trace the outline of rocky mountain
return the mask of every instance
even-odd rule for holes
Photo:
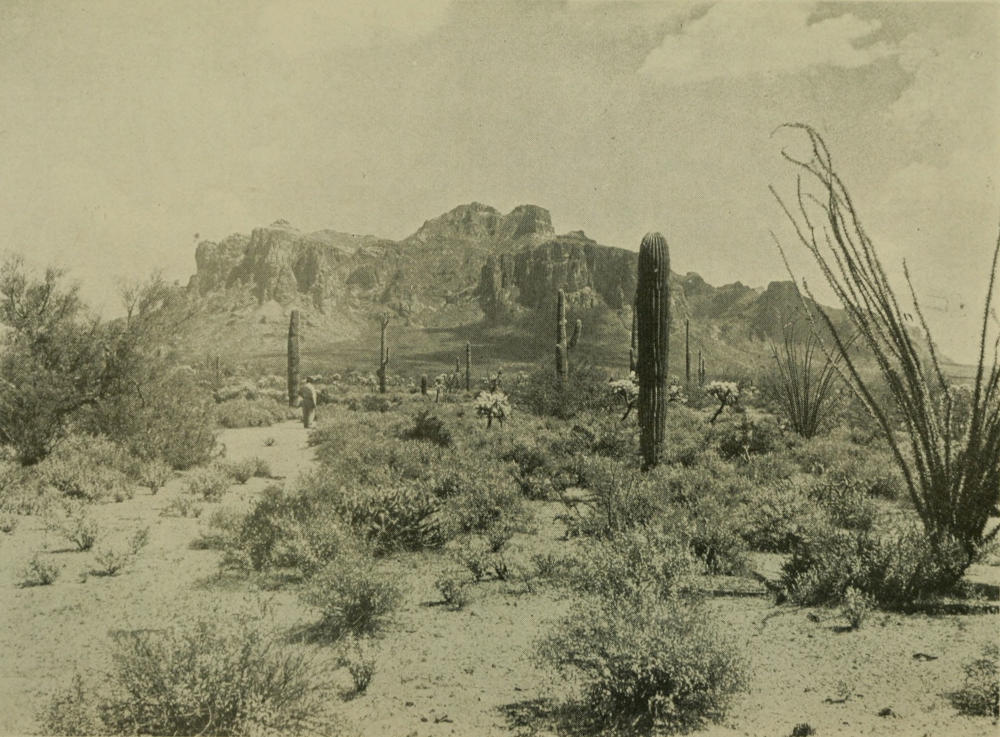
[[[558,288],[565,290],[572,312],[617,316],[606,324],[629,324],[627,316],[635,294],[637,252],[600,244],[579,231],[556,235],[547,209],[525,204],[506,214],[474,201],[425,222],[415,233],[399,241],[327,230],[303,233],[283,220],[214,242],[205,241],[196,246],[197,271],[187,287],[226,312],[225,328],[213,332],[213,341],[241,335],[240,325],[257,325],[241,342],[270,346],[279,339],[290,308],[303,310],[306,320],[331,343],[354,340],[369,331],[372,314],[388,311],[411,330],[453,330],[478,324],[490,329],[537,324],[523,318],[552,308]],[[801,313],[801,300],[791,282],[773,282],[765,289],[754,289],[738,282],[718,287],[707,284],[697,273],[671,274],[675,331],[688,318],[701,341],[758,342],[779,337],[790,317]]]

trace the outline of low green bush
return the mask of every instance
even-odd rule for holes
[[[94,575],[107,576],[115,576],[134,561],[143,547],[148,543],[149,531],[148,527],[139,530],[126,540],[121,540],[104,543],[96,549],[94,559],[96,567],[91,571]]]
[[[575,607],[570,615],[560,620],[538,646],[539,658],[565,676],[582,680],[584,703],[605,725],[689,731],[723,719],[735,694],[747,688],[747,664],[739,649],[703,604],[678,597],[663,603],[645,598],[639,603],[623,607],[587,600]]]
[[[213,465],[192,470],[186,479],[186,490],[189,495],[202,497],[205,501],[218,501],[229,490],[231,483],[231,476],[223,466],[217,465]]]
[[[174,475],[173,469],[165,462],[160,459],[154,459],[142,463],[139,474],[139,483],[143,486],[150,489],[151,494],[156,494]]]
[[[422,485],[401,483],[388,487],[345,490],[338,502],[338,510],[345,520],[355,531],[372,545],[376,553],[381,554],[397,550],[414,550],[438,548],[446,541],[446,533],[438,515],[440,501]]]
[[[49,585],[55,581],[61,572],[61,568],[55,561],[42,556],[41,552],[36,552],[27,563],[20,575],[22,587]]]
[[[738,528],[751,549],[764,552],[789,553],[798,540],[805,538],[814,527],[829,522],[823,511],[809,496],[806,484],[796,480],[787,480],[755,487],[747,495],[742,506]]]
[[[993,643],[983,648],[981,657],[963,665],[965,677],[963,686],[951,696],[954,705],[961,713],[972,716],[982,716],[991,717],[995,720],[1000,718],[1000,648]]]
[[[260,614],[232,616],[214,614],[167,629],[120,631],[113,633],[112,669],[101,689],[87,689],[78,678],[68,690],[57,694],[42,717],[44,731],[50,734],[77,734],[81,728],[89,734],[201,735],[240,736],[313,732],[328,729],[334,721],[328,708],[329,672],[299,648],[278,645],[278,634],[260,622]]]
[[[607,387],[608,373],[593,366],[571,362],[568,379],[564,382],[558,378],[549,364],[523,376],[515,377],[504,383],[504,388],[515,406],[539,416],[571,419],[584,412],[608,412],[615,409],[614,400]]]
[[[959,545],[935,551],[917,519],[884,519],[865,529],[844,529],[829,523],[817,526],[792,546],[792,555],[783,568],[782,578],[785,591],[792,600],[803,605],[835,605],[843,601],[849,587],[871,596],[881,608],[905,610],[915,603],[932,595],[948,593],[965,564]]]
[[[53,488],[65,496],[88,501],[99,501],[129,494],[131,485],[130,479],[122,469],[129,459],[126,452],[120,447],[105,438],[94,436],[71,435],[57,445],[45,459],[33,468],[39,483]]]
[[[451,432],[441,418],[432,414],[427,409],[415,415],[412,425],[402,435],[403,439],[428,441],[442,447],[450,447],[453,443]]]
[[[221,401],[214,406],[215,423],[224,428],[269,427],[275,423],[299,417],[299,411],[288,406],[287,401],[278,401],[270,397],[253,399],[245,398],[235,398]]]
[[[304,601],[320,610],[321,616],[319,628],[324,635],[337,639],[347,634],[368,635],[377,633],[386,623],[400,603],[402,594],[395,577],[374,568],[370,556],[363,553],[338,556],[314,576],[302,594]]]

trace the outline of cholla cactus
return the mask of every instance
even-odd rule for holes
[[[674,403],[686,404],[688,400],[687,395],[684,388],[679,381],[678,377],[674,376],[671,378],[667,388],[667,402]]]
[[[511,412],[508,397],[504,392],[500,391],[489,392],[483,391],[476,397],[475,405],[478,416],[485,417],[487,422],[487,429],[491,428],[493,420],[496,419],[502,427],[505,420],[510,416]]]
[[[628,417],[635,405],[635,401],[638,396],[638,385],[635,373],[631,371],[629,377],[625,379],[610,380],[608,385],[611,392],[612,396],[622,401],[625,407],[625,411],[620,420],[623,421]]]
[[[738,403],[740,395],[739,387],[736,382],[716,381],[711,381],[705,389],[706,394],[713,397],[721,404],[712,417],[709,422],[713,423],[722,412],[726,406],[734,406]]]

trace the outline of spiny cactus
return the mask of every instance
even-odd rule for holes
[[[465,387],[466,391],[471,391],[471,374],[472,358],[471,343],[467,341],[465,355],[466,359],[465,374]]]
[[[690,328],[689,319],[685,319],[685,382],[687,386],[690,386],[691,378],[691,359],[689,339],[690,339]]]
[[[420,390],[422,396],[427,396],[428,392],[428,378],[426,374],[422,374],[420,378]]]
[[[380,328],[380,356],[379,367],[377,371],[379,391],[381,393],[386,393],[386,378],[387,370],[390,358],[390,352],[386,340],[386,330],[391,318],[390,313],[384,313],[379,316]]]
[[[632,310],[632,316],[629,355],[629,369],[630,373],[637,373],[637,357],[638,353],[637,342],[637,328],[636,324],[637,316],[636,303],[633,301]]]
[[[568,344],[568,348],[571,349],[575,348],[581,338],[582,330],[582,320],[577,319],[574,326],[574,330]]]
[[[702,353],[699,349],[698,354],[698,378],[699,386],[704,386],[706,378],[705,362],[703,358]]]
[[[557,293],[556,340],[556,354],[555,358],[557,375],[561,381],[565,381],[568,377],[568,349],[566,331],[565,302],[565,292],[560,288]]]
[[[287,362],[288,394],[289,406],[293,407],[297,405],[299,397],[300,352],[299,347],[299,310],[291,310],[288,335]]]
[[[659,233],[648,233],[640,244],[636,300],[638,349],[637,370],[639,387],[638,418],[640,429],[640,445],[643,471],[657,466],[664,442],[669,346],[669,252],[665,238]]]
[[[582,334],[582,320],[577,319],[575,323],[572,338],[568,340],[566,328],[565,291],[560,288],[557,293],[556,338],[556,373],[560,380],[565,382],[569,373],[569,350],[574,348],[578,343]]]

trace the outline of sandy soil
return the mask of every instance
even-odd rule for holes
[[[110,630],[163,626],[184,613],[240,607],[256,596],[270,597],[289,631],[309,623],[314,616],[291,591],[257,592],[248,583],[219,575],[219,552],[191,546],[206,529],[213,507],[244,506],[271,481],[257,479],[233,488],[221,504],[207,505],[200,519],[160,516],[173,498],[183,494],[183,478],[177,478],[155,496],[142,489],[133,499],[93,508],[107,536],[150,526],[150,541],[135,564],[116,577],[84,576],[93,566],[93,552],[74,552],[36,518],[22,518],[14,533],[0,536],[0,736],[37,733],[36,715],[53,691],[67,683],[76,669],[95,678],[106,665]],[[753,673],[751,692],[738,698],[727,721],[702,734],[787,736],[798,723],[809,723],[819,735],[996,735],[998,728],[987,719],[961,717],[946,696],[962,683],[962,664],[978,655],[982,645],[998,639],[997,615],[908,616],[876,613],[859,631],[841,631],[845,623],[836,611],[776,607],[765,597],[719,597],[712,601],[739,640],[747,642]],[[407,599],[392,627],[376,645],[378,667],[368,691],[339,705],[352,731],[363,735],[554,735],[574,732],[557,703],[572,693],[572,685],[555,679],[532,662],[532,643],[569,603],[554,592],[495,580],[475,585],[467,608],[454,612],[441,605],[433,580],[443,569],[454,567],[443,554],[408,555],[391,561],[407,583]],[[276,475],[290,479],[313,462],[305,431],[296,422],[220,433],[229,458],[263,457]],[[63,569],[54,585],[19,588],[20,572],[35,550],[42,550]],[[552,521],[552,508],[540,505],[538,532],[513,541],[526,551],[560,546],[558,524]]]

